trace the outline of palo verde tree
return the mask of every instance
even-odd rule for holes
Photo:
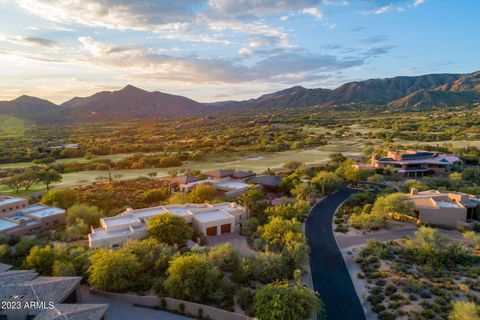
[[[254,308],[256,317],[261,320],[303,320],[312,319],[317,313],[321,313],[323,307],[321,301],[315,292],[303,286],[297,284],[293,286],[285,281],[277,282],[265,285],[256,291]]]
[[[164,287],[170,296],[195,302],[205,302],[210,300],[212,296],[220,286],[223,276],[221,272],[204,256],[196,254],[192,254],[177,257],[173,259],[167,271],[168,276],[164,283]]]
[[[147,225],[147,230],[152,237],[156,239],[160,242],[171,245],[184,246],[188,240],[192,238],[193,234],[192,228],[187,224],[183,218],[173,214],[169,213],[165,213],[148,220]]]
[[[143,267],[138,258],[133,254],[119,250],[111,250],[101,249],[96,251],[92,254],[90,259],[91,263],[88,269],[89,278],[88,279],[89,284],[101,290],[116,292],[123,292],[139,288],[139,284],[146,281],[143,276],[144,272]]]

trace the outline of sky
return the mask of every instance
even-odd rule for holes
[[[310,88],[334,88],[346,82],[374,78],[433,73],[469,73],[480,69],[480,0],[177,0],[166,1],[154,0],[129,1],[125,0],[0,0],[0,100],[10,100],[25,94],[61,103],[75,96],[87,96],[103,90],[117,90],[129,84],[151,91],[155,90],[186,96],[201,102],[247,99],[293,86],[300,85]]]

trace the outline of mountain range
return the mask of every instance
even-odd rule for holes
[[[480,102],[480,71],[468,74],[431,74],[419,76],[404,76],[382,79],[374,79],[346,83],[333,90],[320,88],[312,89],[297,86],[244,101],[225,101],[210,103],[201,103],[182,96],[168,94],[157,91],[150,92],[128,85],[119,91],[103,91],[88,97],[76,97],[59,105],[35,97],[25,96],[9,101],[0,101],[0,114],[9,115],[38,123],[75,123],[117,121],[139,119],[193,117],[215,114],[257,113],[297,108],[352,106],[386,106],[397,109],[423,109],[433,107],[443,107],[472,105]]]

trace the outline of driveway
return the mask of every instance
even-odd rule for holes
[[[345,189],[327,197],[313,207],[306,221],[305,231],[311,249],[310,260],[310,264],[314,289],[318,291],[326,309],[327,319],[342,320],[361,320],[365,319],[364,312],[353,285],[341,253],[336,243],[332,228],[332,221],[335,211],[340,204],[356,191],[349,189]]]
[[[81,286],[81,296],[80,303],[86,303],[109,304],[107,311],[107,319],[116,320],[131,320],[135,319],[148,320],[191,320],[192,318],[175,314],[160,310],[158,310],[142,307],[133,306],[128,303],[101,296],[90,294],[87,286]]]

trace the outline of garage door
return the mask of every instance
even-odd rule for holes
[[[224,224],[222,225],[221,226],[221,234],[228,233],[232,232],[231,231],[231,224]]]
[[[206,230],[207,236],[213,236],[217,235],[217,226],[213,226],[215,227],[208,227]]]

